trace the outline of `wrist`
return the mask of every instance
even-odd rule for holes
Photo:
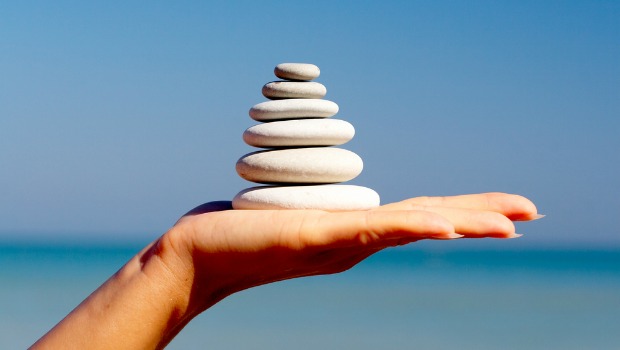
[[[185,234],[176,228],[172,228],[140,253],[127,265],[134,264],[139,267],[139,272],[150,285],[152,302],[160,305],[155,305],[167,319],[167,328],[165,332],[165,338],[171,339],[194,317],[198,315],[202,310],[198,310],[195,306],[193,291],[194,287],[195,273],[191,258],[191,252],[182,244],[183,240],[179,239]]]
[[[228,295],[219,291],[216,281],[200,268],[199,255],[195,250],[194,238],[194,231],[192,225],[181,225],[177,224],[151,245],[145,249],[136,257],[140,264],[141,272],[163,292],[171,308],[171,324],[183,326],[192,319]]]

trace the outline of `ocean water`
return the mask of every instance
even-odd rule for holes
[[[198,317],[169,345],[169,349],[461,349],[620,349],[620,249],[514,249],[474,248],[456,245],[448,249],[439,249],[431,244],[387,250],[378,254],[343,274],[294,280],[260,287],[233,295]],[[127,260],[140,249],[138,245],[101,245],[83,246],[57,245],[0,244],[0,349],[22,349],[27,347],[56,323]]]

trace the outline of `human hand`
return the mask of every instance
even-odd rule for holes
[[[346,270],[372,254],[387,247],[401,245],[424,239],[485,238],[517,238],[512,220],[530,220],[538,218],[536,208],[532,202],[521,196],[495,193],[449,197],[421,197],[385,205],[369,211],[331,212],[312,210],[231,210],[230,202],[211,202],[198,207],[183,216],[164,239],[169,239],[180,257],[183,277],[190,294],[196,297],[190,301],[190,308],[198,314],[217,301],[235,292],[255,286],[281,280],[305,276],[334,273]]]
[[[169,231],[138,254],[36,343],[31,348],[148,349],[162,349],[192,318],[232,293],[258,285],[296,277],[333,273],[344,271],[370,255],[384,248],[429,239],[479,238],[484,237],[509,238],[517,237],[512,220],[532,220],[538,218],[536,207],[528,200],[520,196],[495,193],[450,197],[420,197],[386,205],[369,211],[331,212],[312,210],[231,210],[231,202],[213,202],[199,206],[182,217]]]

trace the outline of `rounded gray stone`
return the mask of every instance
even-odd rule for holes
[[[304,183],[308,184],[321,183],[335,183],[348,181],[358,176],[363,168],[363,160],[353,152],[339,148],[323,147],[317,148],[300,148],[253,152],[244,156],[237,161],[236,166],[237,173],[246,180],[259,183]]]
[[[355,134],[355,130],[352,124],[345,121],[336,119],[301,119],[297,120],[291,120],[277,121],[255,125],[247,129],[243,134],[243,139],[247,144],[251,146],[267,148],[274,147],[322,146],[331,146],[344,144],[352,139]]]
[[[275,75],[281,79],[292,80],[296,80],[307,81],[315,79],[320,75],[320,71],[319,67],[313,64],[303,63],[281,63],[276,66],[274,70]]]
[[[325,118],[330,117],[338,113],[339,109],[338,105],[332,101],[319,99],[287,99],[283,100],[278,100],[268,101],[257,104],[250,109],[249,114],[252,119],[259,121],[268,121],[289,119],[312,118]]]
[[[262,89],[262,94],[269,99],[302,98],[319,99],[325,97],[327,90],[323,84],[316,82],[305,82],[283,81],[274,81],[264,85]]]
[[[332,211],[359,210],[366,210],[374,208],[380,205],[380,196],[373,190],[365,187],[352,185],[312,185],[308,186],[259,186],[246,189],[237,194],[232,201],[233,209],[252,209],[259,210],[282,209],[314,209]]]

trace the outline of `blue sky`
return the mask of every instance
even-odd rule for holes
[[[613,1],[428,1],[389,1],[235,2],[215,4],[196,1],[160,2],[28,2],[0,3],[0,236],[111,238],[158,236],[184,212],[205,201],[231,198],[240,190],[251,185],[235,175],[234,164],[240,156],[253,150],[241,140],[242,131],[255,123],[246,114],[251,106],[265,100],[260,93],[263,84],[276,79],[271,70],[279,62],[311,62],[323,70],[319,80],[329,89],[326,98],[340,104],[338,117],[356,126],[356,138],[343,147],[358,153],[366,162],[363,174],[352,182],[376,189],[385,203],[417,195],[444,195],[493,191],[520,193],[533,199],[547,218],[517,228],[532,244],[620,244],[620,56],[620,3]]]

